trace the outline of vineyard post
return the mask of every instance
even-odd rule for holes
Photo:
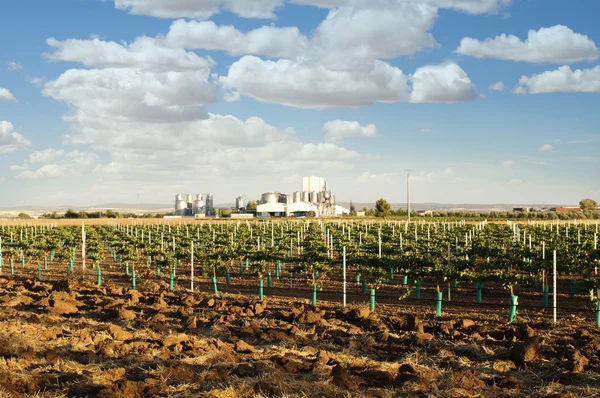
[[[347,286],[346,281],[346,246],[344,246],[343,249],[343,306],[346,307],[346,290]]]
[[[557,276],[557,255],[556,250],[554,250],[553,255],[553,322],[556,323],[557,319],[556,310],[557,312],[557,280],[556,282]]]
[[[448,243],[448,250],[447,263],[449,268],[450,268],[451,258],[451,247],[449,241]],[[452,282],[448,281],[448,300],[450,303],[451,299],[451,283]]]
[[[378,243],[378,258],[381,259],[382,245],[381,233],[381,229],[379,230]]]
[[[191,288],[192,293],[194,290],[194,243],[192,239],[191,246]]]
[[[597,250],[597,233],[595,233],[594,236],[594,250]],[[595,267],[595,274],[596,276],[598,272],[598,268],[596,265]],[[598,223],[596,223],[596,231],[598,228]]]
[[[86,252],[86,238],[85,225],[83,221],[82,222],[82,279],[85,278],[85,270]]]

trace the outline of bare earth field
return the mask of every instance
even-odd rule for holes
[[[551,310],[540,308],[541,298],[537,288],[520,290],[518,322],[508,324],[507,293],[500,286],[486,286],[482,305],[473,304],[473,288],[461,285],[452,291],[451,303],[444,298],[443,317],[434,318],[434,286],[424,283],[422,297],[397,301],[404,289],[397,278],[379,290],[376,311],[370,314],[366,297],[355,284],[349,284],[349,307],[341,307],[341,282],[332,280],[319,294],[317,307],[310,306],[308,285],[285,274],[269,288],[265,287],[265,300],[257,301],[256,276],[235,274],[229,286],[219,279],[220,297],[214,297],[207,279],[196,278],[196,292],[189,291],[189,269],[180,269],[175,292],[168,292],[167,276],[157,277],[153,270],[138,269],[138,288],[132,291],[130,279],[117,264],[103,266],[104,285],[98,287],[92,269],[82,283],[80,270],[69,285],[64,280],[64,267],[53,263],[43,273],[42,282],[36,280],[37,265],[28,263],[24,269],[18,266],[14,278],[5,264],[0,273],[0,396],[157,397],[459,397],[600,397],[600,331],[594,327],[592,307],[584,291],[569,299],[567,279],[559,287],[559,323],[551,323]]]

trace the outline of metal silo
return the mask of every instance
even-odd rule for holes
[[[205,203],[203,199],[201,194],[197,194],[195,199],[193,203],[193,215],[200,214],[204,214],[205,212]]]
[[[318,195],[316,191],[312,192],[310,192],[310,202],[313,203],[318,203]]]
[[[302,201],[307,203],[310,202],[310,192],[306,191],[303,191],[302,194]]]
[[[278,202],[283,204],[287,204],[289,203],[289,199],[287,194],[279,193],[278,196]]]
[[[214,214],[214,208],[213,195],[209,193],[210,194],[206,194],[206,214],[210,216],[213,216]]]
[[[178,194],[177,196],[176,194],[175,207],[175,215],[180,216],[184,216],[187,208],[187,203],[183,198],[182,194]]]
[[[302,195],[301,191],[297,191],[293,193],[293,201],[294,203],[301,202],[302,200]]]
[[[236,209],[241,210],[241,209],[245,209],[245,201],[243,196],[241,195],[236,198]]]
[[[269,192],[261,195],[261,200],[262,204],[271,203],[278,203],[279,199],[279,194],[274,192]]]

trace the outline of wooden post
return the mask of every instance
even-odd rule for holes
[[[86,253],[86,235],[84,222],[82,220],[82,280],[85,276],[85,271]]]
[[[346,280],[346,246],[344,246],[343,249],[343,306],[346,307],[346,299],[347,301],[346,294],[347,285]]]
[[[194,290],[194,243],[192,240],[191,245],[191,287],[192,293]]]
[[[554,250],[553,255],[553,322],[556,323],[557,321],[557,269],[557,255],[556,250]]]

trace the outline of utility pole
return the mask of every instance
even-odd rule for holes
[[[410,173],[413,171],[409,169],[405,170],[405,171],[407,174],[407,219],[407,223],[410,223],[411,210],[410,191]]]

